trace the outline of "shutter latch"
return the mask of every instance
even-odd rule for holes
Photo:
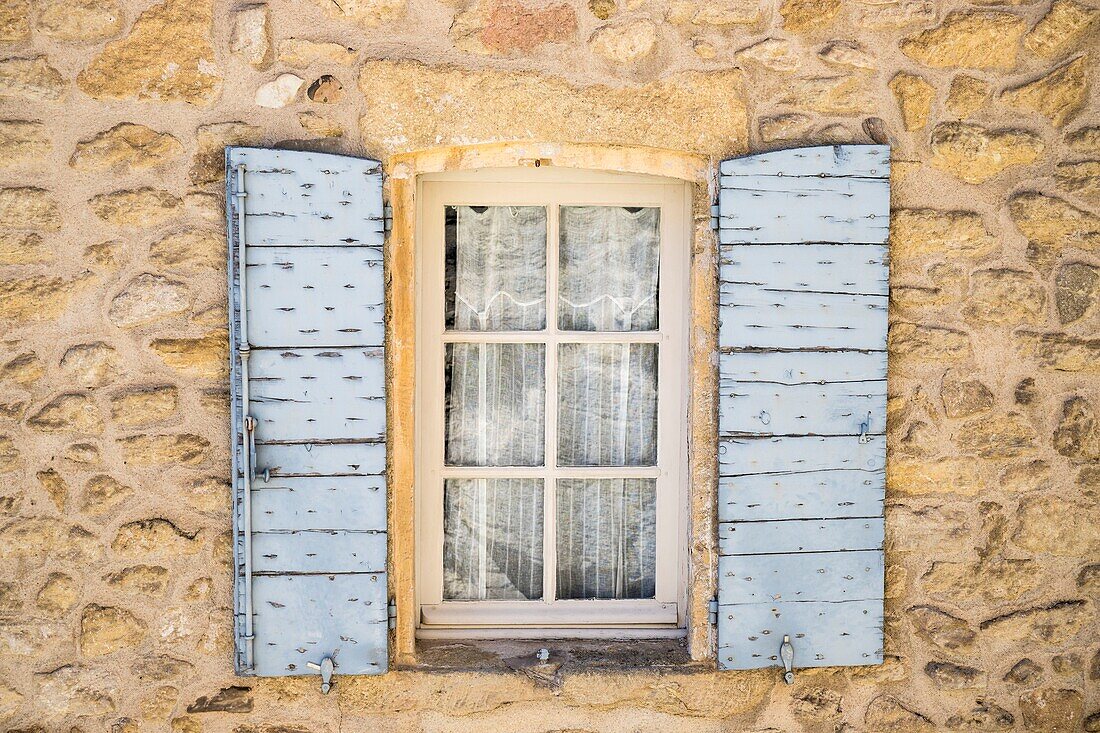
[[[335,665],[332,657],[326,656],[321,660],[320,664],[312,662],[307,662],[306,666],[319,672],[321,676],[321,690],[322,694],[328,694],[331,688]]]
[[[786,684],[790,685],[794,682],[793,664],[794,652],[789,635],[784,635],[780,650],[780,657],[783,663],[785,671],[783,678]]]
[[[869,433],[872,416],[872,412],[868,412],[866,420],[860,424],[860,434],[858,440],[859,444],[865,444],[869,443],[871,439]]]

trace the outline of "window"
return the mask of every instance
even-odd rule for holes
[[[431,177],[421,180],[419,242],[417,587],[421,636],[596,634],[664,635],[679,633],[684,617],[685,512],[683,502],[686,271],[689,199],[686,185],[659,178],[549,169],[524,169]]]

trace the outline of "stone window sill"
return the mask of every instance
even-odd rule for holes
[[[662,669],[683,673],[709,673],[715,671],[712,661],[691,661],[684,638],[667,639],[593,640],[416,640],[415,662],[398,666],[403,670],[442,672],[451,671],[512,674],[521,673],[551,683],[572,672],[622,672],[637,669],[652,671]],[[538,660],[539,649],[548,649],[549,657],[545,662]]]

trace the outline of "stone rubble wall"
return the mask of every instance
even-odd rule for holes
[[[1100,304],[1100,9],[1095,0],[484,0],[273,0],[264,5],[202,0],[2,0],[0,12],[0,725],[15,731],[142,731],[265,733],[352,730],[417,731],[1049,731],[1100,730]],[[227,144],[277,144],[381,157],[423,148],[518,139],[656,146],[711,156],[833,142],[890,142],[894,149],[885,665],[877,668],[805,671],[787,688],[773,671],[723,674],[694,670],[574,670],[548,678],[525,673],[399,671],[380,678],[342,679],[332,695],[320,697],[315,679],[251,680],[232,676],[222,148]]]

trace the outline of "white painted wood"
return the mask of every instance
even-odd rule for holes
[[[774,521],[720,523],[718,530],[720,555],[753,555],[783,553],[835,552],[857,550],[881,550],[883,545],[884,521],[881,517],[871,518],[794,519]]]
[[[724,283],[753,285],[774,290],[830,292],[836,293],[886,295],[888,291],[888,274],[886,268],[888,252],[886,245],[855,246],[832,244],[778,244],[774,245],[721,245],[720,250],[720,280]]]
[[[867,352],[854,351],[738,352],[729,352],[720,354],[719,370],[720,380],[724,383],[741,382],[754,382],[787,384],[866,382],[886,379],[886,350]]]
[[[882,647],[883,601],[876,599],[845,602],[814,602],[792,601],[730,605],[720,605],[718,628],[718,656],[720,669],[750,669],[782,665],[778,655],[784,635],[789,635],[794,649],[794,668],[882,664]]]
[[[818,433],[827,430],[832,434],[845,435],[859,434],[870,416],[885,414],[886,382],[882,381],[790,385],[720,381],[719,434],[793,435]],[[872,425],[869,432],[883,433],[885,425]]]
[[[860,443],[856,436],[835,437],[802,436],[767,438],[727,438],[719,440],[719,471],[722,476],[737,476],[751,474],[783,474],[846,469],[857,469],[863,471],[882,471],[885,467],[885,438],[881,435],[871,435],[866,443]]]
[[[307,573],[381,573],[386,571],[386,534],[379,532],[353,532],[345,530],[301,530],[289,532],[253,532],[253,568],[255,574]]]
[[[882,516],[884,471],[837,470],[825,470],[805,473],[779,473],[738,476],[724,476],[719,479],[719,522],[755,521],[787,519]]]
[[[360,477],[303,477],[295,478],[277,477],[265,482],[261,480],[254,482],[252,495],[253,529],[258,532],[285,530],[342,528],[350,530],[383,532],[387,529],[385,476],[364,476]]]
[[[886,331],[888,298],[880,296],[775,291],[751,286],[722,283],[719,292],[720,315],[719,341],[724,346],[790,349],[822,348],[837,349],[878,349],[883,347],[882,335]]]
[[[250,360],[251,386],[251,412],[258,422],[257,437],[263,441],[317,439],[385,440],[386,426],[385,401],[385,368],[382,348],[344,348],[340,349],[254,349]]]
[[[722,161],[719,172],[723,176],[743,176],[776,175],[784,177],[864,177],[888,179],[890,167],[890,148],[884,145],[827,145],[814,147],[778,150]]]
[[[865,551],[789,554],[754,556],[724,556],[719,558],[719,577],[726,591],[723,601],[728,604],[763,603],[805,600],[827,602],[876,599],[883,596],[884,569],[882,552],[878,550]]]
[[[386,463],[386,451],[384,443],[319,443],[273,444],[257,443],[257,473],[262,474],[265,469],[269,469],[272,476],[334,476],[357,475],[380,475],[385,473]]]
[[[246,222],[247,246],[282,245],[381,245],[383,241],[382,185],[380,164],[376,161],[328,154],[251,148],[232,148],[229,165],[245,165],[248,197]]]
[[[730,670],[776,665],[784,634],[791,635],[797,667],[880,663],[882,642],[887,310],[888,305],[889,149],[883,146],[825,146],[755,155],[722,163],[719,202],[720,279],[719,520],[719,666]]]
[[[380,249],[369,247],[277,247],[247,249],[247,277],[250,343],[254,347],[297,347],[382,346],[384,338],[384,289],[382,255]]]
[[[255,647],[256,667],[266,675],[317,675],[306,663],[319,664],[325,656],[334,657],[336,675],[379,674],[388,669],[387,577],[384,573],[368,574],[257,576],[254,581],[256,643]]]

